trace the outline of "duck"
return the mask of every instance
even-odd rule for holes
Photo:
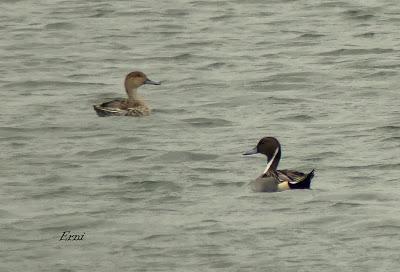
[[[254,192],[278,192],[296,189],[310,189],[311,181],[314,176],[314,169],[307,174],[293,170],[277,170],[282,155],[281,146],[278,140],[273,137],[263,137],[254,148],[244,153],[245,156],[257,154],[264,154],[267,158],[267,165],[262,174],[249,184],[251,188]]]
[[[147,104],[144,101],[138,94],[138,88],[144,84],[155,85],[160,85],[161,83],[156,81],[150,80],[143,72],[137,71],[133,71],[126,75],[124,84],[128,99],[117,99],[110,101],[97,105],[93,105],[94,109],[99,117],[118,116],[130,116],[137,117],[149,115],[151,111]]]

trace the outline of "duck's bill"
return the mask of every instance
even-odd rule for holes
[[[158,82],[148,79],[147,78],[144,82],[144,84],[159,85],[161,85],[161,82]]]
[[[253,155],[258,153],[257,148],[257,147],[252,148],[254,149],[249,150],[242,154],[245,155]]]

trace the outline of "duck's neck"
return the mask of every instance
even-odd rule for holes
[[[276,171],[278,167],[279,162],[281,157],[281,153],[280,150],[279,150],[276,156],[273,160],[271,165],[270,170]]]
[[[126,86],[126,92],[128,96],[128,104],[131,106],[135,104],[139,99],[140,101],[140,97],[138,95],[137,88],[127,88]]]
[[[281,157],[281,152],[280,148],[277,148],[271,158],[267,158],[270,160],[269,161],[266,168],[265,167],[264,174],[271,171],[276,171],[278,167],[279,162]]]

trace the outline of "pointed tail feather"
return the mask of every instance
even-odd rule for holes
[[[311,181],[314,176],[314,173],[315,169],[312,170],[312,171],[305,176],[305,178],[300,181],[296,183],[289,183],[289,187],[292,189],[309,189],[311,184]]]

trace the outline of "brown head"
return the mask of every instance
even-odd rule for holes
[[[255,148],[244,153],[243,155],[251,155],[259,153],[267,156],[268,162],[269,162],[273,159],[274,161],[272,162],[271,169],[276,170],[277,167],[279,163],[279,161],[281,157],[281,146],[279,142],[276,138],[272,137],[265,137],[260,140]]]
[[[162,83],[154,81],[153,81],[147,78],[147,76],[142,72],[138,71],[135,71],[128,74],[125,79],[125,87],[127,91],[129,90],[136,89],[145,84],[159,85]]]

